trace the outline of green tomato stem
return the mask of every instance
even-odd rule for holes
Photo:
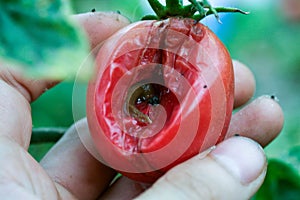
[[[180,0],[166,0],[166,7],[169,8],[176,8],[174,9],[181,7],[182,6],[182,2],[180,5]]]
[[[165,15],[165,7],[157,0],[148,0],[149,3],[153,10],[159,18],[160,18],[160,17]]]
[[[170,12],[170,15],[181,15],[182,9],[183,6],[182,1],[178,0],[166,0],[166,13],[168,16]]]
[[[189,3],[190,1],[192,5],[195,6],[196,9],[199,13],[199,15],[204,16],[205,16],[206,12],[203,6],[204,5],[202,5],[198,2],[195,0],[189,0]]]
[[[217,8],[212,7],[208,0],[203,0],[199,1],[195,0],[190,0],[188,1],[192,4],[186,5],[184,6],[182,0],[166,0],[166,6],[164,6],[157,0],[148,0],[149,3],[155,13],[156,13],[157,17],[149,16],[144,17],[143,19],[165,19],[171,17],[177,17],[192,18],[198,21],[204,18],[209,15],[213,14],[220,23],[220,21],[218,13],[223,12],[232,13],[236,13],[236,12],[244,14],[248,14],[249,13],[236,8],[216,7]],[[194,13],[199,12],[196,14]]]
[[[215,9],[217,13],[240,13],[246,15],[250,13],[248,12],[246,12],[236,8],[229,8],[219,7],[215,7],[217,8],[213,8]],[[194,15],[193,18],[194,19],[198,21],[202,20],[204,18],[209,15],[214,14],[215,14],[214,12],[210,11],[208,11],[205,16],[198,14],[199,15]],[[218,21],[220,22],[219,19]]]

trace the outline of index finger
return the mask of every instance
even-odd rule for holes
[[[42,165],[52,179],[58,183],[80,199],[96,199],[108,186],[111,180],[115,176],[115,171],[102,164],[90,154],[88,147],[83,145],[79,136],[79,133],[89,135],[86,120],[80,121],[67,132],[64,136],[47,154],[41,162]],[[80,14],[73,17],[84,27],[89,37],[92,49],[119,29],[129,24],[129,21],[125,18],[116,13],[101,13],[94,12],[90,13]]]
[[[128,19],[121,15],[117,13],[113,12],[88,12],[90,13],[86,13],[75,15],[74,18],[75,20],[80,23],[86,32],[89,38],[91,49],[95,48],[98,44],[105,40],[115,32],[119,29],[130,23]]]
[[[21,145],[23,148],[27,149],[30,141],[32,124],[31,120],[30,103],[37,98],[44,92],[58,83],[51,80],[30,79],[23,76],[19,71],[6,66],[4,63],[0,63],[0,137],[2,136],[7,137]],[[101,13],[97,12],[93,13],[91,12],[74,16],[74,19],[80,23],[86,31],[90,41],[92,48],[99,43],[106,39],[120,28],[128,24],[130,22],[125,18],[116,13]]]

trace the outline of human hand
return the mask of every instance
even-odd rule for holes
[[[0,174],[0,196],[9,199],[95,199],[99,197],[110,199],[130,199],[142,193],[150,185],[144,185],[122,177],[112,185],[109,185],[116,174],[114,170],[104,165],[94,158],[82,143],[77,132],[88,132],[86,120],[79,121],[76,125],[70,128],[64,136],[49,152],[39,165],[27,152],[30,140],[31,128],[30,102],[37,98],[45,89],[54,85],[52,81],[34,80],[25,79],[15,71],[9,70],[1,65],[0,70],[0,160],[1,167]],[[194,199],[247,199],[256,191],[263,180],[266,167],[266,161],[263,153],[259,146],[251,140],[243,137],[230,137],[236,133],[251,138],[265,147],[281,130],[283,121],[282,111],[278,104],[269,97],[261,97],[248,105],[234,115],[228,133],[228,139],[220,144],[210,152],[207,151],[175,167],[137,198],[144,199],[156,199],[160,198],[167,199]],[[128,21],[120,16],[115,14],[90,13],[83,15],[76,16],[86,29],[91,41],[92,47],[99,43],[121,27],[127,25]],[[255,87],[253,76],[247,68],[238,62],[234,62],[236,82],[235,101],[235,107],[242,105],[252,97]]]

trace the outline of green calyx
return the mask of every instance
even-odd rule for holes
[[[148,15],[143,18],[144,20],[149,19],[153,19],[157,20],[166,19],[170,17],[178,17],[191,18],[197,21],[201,20],[207,16],[213,14],[220,23],[220,21],[218,13],[234,13],[249,14],[249,13],[236,8],[220,7],[212,7],[210,3],[206,0],[197,1],[195,0],[190,0],[188,1],[192,4],[187,5],[183,5],[183,1],[181,0],[166,0],[166,6],[164,6],[157,0],[148,0],[149,3],[156,14],[156,16],[154,15]]]

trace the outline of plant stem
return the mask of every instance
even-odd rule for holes
[[[194,5],[199,13],[199,15],[204,16],[206,15],[206,12],[203,6],[201,5],[200,4],[200,3],[195,0],[189,0],[189,3],[190,1],[192,5]]]
[[[248,12],[246,12],[236,8],[229,8],[219,7],[215,7],[217,8],[213,8],[218,12],[216,13],[239,13],[244,14],[246,15],[250,13]],[[200,14],[192,16],[194,17],[192,18],[198,21],[202,20],[205,17],[212,14],[216,14],[210,10],[208,11],[207,11],[205,16],[200,15]]]
[[[160,19],[162,17],[160,16],[165,16],[165,7],[157,0],[148,0],[149,3],[153,10]]]
[[[199,1],[195,0],[187,0],[191,3],[190,4],[184,6],[182,0],[165,0],[166,2],[166,6],[164,6],[157,0],[148,0],[148,1],[152,8],[155,13],[156,13],[157,17],[149,16],[145,17],[145,19],[165,19],[171,17],[179,17],[192,18],[198,21],[202,19],[208,15],[214,14],[217,20],[220,22],[218,14],[220,12],[236,12],[244,14],[248,14],[248,13],[235,8],[230,8],[218,7],[216,8],[212,7],[208,0],[203,0]],[[199,12],[196,14],[194,13]]]
[[[168,16],[177,15],[181,16],[182,15],[182,11],[183,7],[182,1],[178,0],[166,0],[166,15]]]
[[[224,12],[222,13],[239,13],[244,14],[246,15],[250,13],[251,12],[247,12],[236,8],[224,7],[217,7],[213,9],[217,10],[215,11],[219,13],[220,13]],[[209,10],[207,14],[212,14],[214,13],[210,13],[210,12]]]
[[[64,134],[66,132],[67,128],[48,127],[47,127],[43,127],[39,128],[33,128],[32,131],[31,144],[44,143],[49,142],[54,143],[58,141]]]
[[[166,7],[170,8],[175,7],[179,7],[183,5],[181,3],[180,5],[180,0],[166,0]]]

